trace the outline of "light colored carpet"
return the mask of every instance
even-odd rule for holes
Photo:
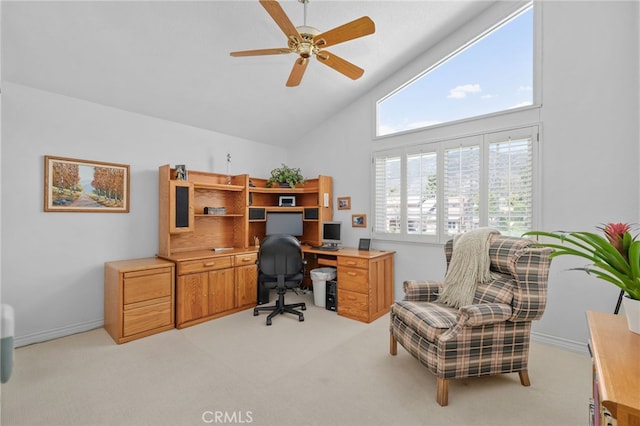
[[[517,374],[452,381],[449,387],[449,407],[440,407],[435,401],[436,379],[400,346],[396,357],[389,355],[388,315],[370,324],[353,321],[313,305],[313,294],[287,295],[287,301],[305,300],[308,306],[304,323],[289,315],[275,317],[271,327],[265,326],[266,313],[254,318],[250,310],[181,330],[173,330],[117,346],[103,328],[17,349],[13,376],[1,387],[1,425],[192,425],[215,424],[291,425],[587,425],[591,367],[589,357],[542,344],[532,343],[529,372],[532,387],[521,387]]]

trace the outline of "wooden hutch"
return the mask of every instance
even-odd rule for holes
[[[257,249],[255,239],[262,240],[265,236],[266,215],[271,211],[294,211],[303,213],[303,242],[313,245],[320,244],[322,239],[322,222],[332,220],[332,178],[325,176],[319,176],[293,188],[266,188],[266,179],[254,178],[245,175],[229,175],[194,171],[188,170],[186,180],[175,180],[175,169],[168,165],[159,167],[159,257],[173,261],[176,266],[176,327],[181,328],[256,306],[257,300]],[[295,195],[295,206],[279,206],[280,196]]]

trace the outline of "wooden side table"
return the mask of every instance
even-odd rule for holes
[[[122,261],[106,262],[104,269],[104,328],[118,344],[123,343],[163,331],[175,328],[174,300],[175,288],[175,266],[173,262],[157,258],[143,258]]]
[[[590,342],[593,359],[594,403],[598,418],[595,423],[599,420],[601,425],[605,424],[602,418],[602,406],[606,408],[617,421],[617,426],[640,426],[640,335],[629,332],[625,315],[615,315],[598,312],[588,311],[587,317],[591,338]]]

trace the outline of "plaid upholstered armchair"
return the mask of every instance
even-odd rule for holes
[[[452,379],[517,372],[523,386],[530,386],[527,368],[531,326],[531,322],[541,317],[545,308],[551,249],[532,247],[533,242],[526,239],[493,235],[489,247],[490,268],[493,276],[491,281],[477,286],[472,304],[455,308],[436,301],[443,287],[443,282],[409,280],[404,282],[405,299],[392,304],[390,316],[390,354],[396,355],[398,342],[437,377],[437,402],[442,406],[448,405],[448,380]],[[450,240],[445,246],[445,256],[449,268],[454,243]]]

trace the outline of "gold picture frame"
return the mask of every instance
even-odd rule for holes
[[[353,214],[352,217],[352,227],[366,227],[366,214]]]
[[[338,210],[350,210],[351,208],[351,197],[339,197],[337,198]]]
[[[130,171],[129,165],[51,156],[44,156],[44,212],[104,212],[129,213]]]

